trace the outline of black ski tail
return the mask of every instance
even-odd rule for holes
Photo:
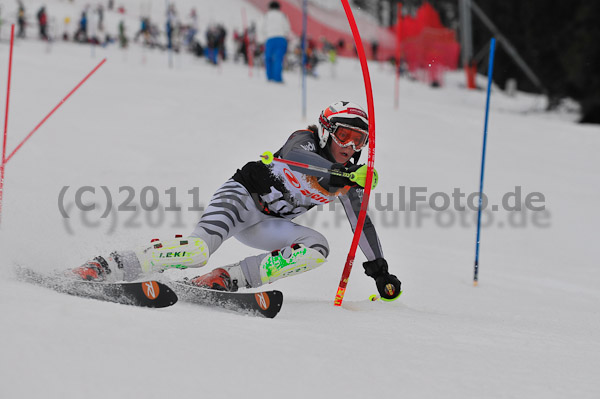
[[[176,293],[163,283],[152,280],[140,282],[98,282],[79,280],[58,274],[46,275],[28,268],[18,267],[16,271],[17,278],[22,281],[30,283],[54,290],[61,293],[104,301],[129,305],[154,308],[161,308],[171,306],[176,303],[178,299]]]
[[[283,296],[282,292],[274,290],[254,293],[242,293],[213,290],[199,287],[185,281],[176,281],[169,284],[177,294],[182,301],[206,306],[219,308],[235,312],[240,313],[269,318],[274,318],[279,312],[283,303]]]

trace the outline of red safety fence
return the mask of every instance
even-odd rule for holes
[[[373,59],[372,44],[377,41],[377,60],[397,59],[400,49],[400,58],[412,76],[430,83],[443,84],[443,72],[448,69],[453,70],[458,67],[460,48],[455,32],[443,26],[438,12],[428,3],[424,3],[418,10],[414,17],[409,15],[400,17],[396,25],[389,28],[380,27],[372,18],[356,16],[357,21],[368,56]],[[353,44],[353,38],[344,15],[341,3],[339,10],[320,8],[309,2],[307,23],[308,39],[320,49],[325,39],[332,44],[344,43],[335,49],[340,56],[356,56]],[[288,16],[293,34],[300,37],[302,32],[302,0],[279,0],[283,12]],[[265,13],[271,0],[246,0]]]
[[[337,55],[351,57],[357,57],[354,47],[354,40],[345,15],[341,2],[338,9],[321,8],[309,2],[308,8],[307,29],[307,40],[321,49],[325,40],[336,46]],[[378,46],[377,53],[377,59],[384,60],[394,56],[396,45],[395,31],[379,26],[373,18],[360,15],[355,15],[367,55],[371,59],[373,59],[372,44],[377,42]],[[302,0],[279,0],[282,12],[288,16],[293,34],[300,38],[302,33]],[[265,13],[271,0],[246,0]]]
[[[419,9],[414,17],[410,16],[402,16],[394,27],[399,44],[401,63],[406,63],[406,67],[411,74],[420,80],[426,81],[431,84],[443,85],[443,72],[448,69],[457,69],[460,52],[460,47],[457,41],[455,32],[443,27],[438,13],[430,4],[425,3]]]

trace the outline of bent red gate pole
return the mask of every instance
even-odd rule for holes
[[[367,174],[361,207],[352,242],[334,301],[334,306],[341,306],[344,296],[350,274],[354,261],[356,252],[365,221],[369,198],[372,186],[375,151],[375,125],[374,108],[371,83],[368,68],[368,66],[362,42],[352,11],[347,0],[341,0],[351,28],[362,70],[368,107],[369,127],[369,140],[367,170]]]
[[[6,163],[10,160],[19,149],[23,146],[25,142],[29,140],[32,135],[49,119],[56,110],[66,102],[68,98],[84,84],[106,61],[107,59],[105,58],[75,86],[38,124],[19,144],[10,154],[6,159]]]
[[[5,124],[4,142],[2,158],[2,163],[0,167],[0,222],[1,220],[2,202],[3,184],[5,167],[8,162],[24,144],[51,116],[61,105],[65,103],[70,96],[76,91],[107,61],[105,57],[101,62],[78,83],[38,124],[19,144],[10,154],[8,157],[5,157],[6,149],[6,138],[7,134],[6,131],[8,112],[8,93],[7,96],[7,102]],[[11,47],[11,54],[10,61],[12,64],[12,44]],[[9,66],[9,82],[10,80],[10,72],[11,68]],[[13,26],[13,37],[14,35],[14,24]]]
[[[12,72],[12,61],[14,42],[14,23],[11,26],[11,34],[9,56],[7,87],[5,114],[4,129],[3,138],[2,157],[0,165],[0,224],[1,226],[2,214],[3,193],[4,187],[5,170],[6,158],[7,134],[8,117],[10,98],[11,70]]]

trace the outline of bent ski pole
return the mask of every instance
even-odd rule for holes
[[[333,175],[345,177],[351,180],[351,181],[355,181],[357,175],[353,172],[343,172],[339,170],[330,169],[313,165],[298,162],[275,157],[273,155],[270,151],[266,151],[260,156],[263,163],[268,165],[273,162],[278,162],[287,164],[293,166],[299,167],[305,169],[316,171]]]

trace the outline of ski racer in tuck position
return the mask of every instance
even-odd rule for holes
[[[354,181],[340,176],[312,171],[309,176],[304,169],[277,162],[265,163],[258,161],[247,163],[216,191],[193,232],[186,238],[178,237],[168,240],[154,240],[148,245],[132,250],[114,252],[107,256],[99,256],[70,271],[81,279],[101,281],[135,280],[142,275],[171,268],[203,267],[224,241],[232,237],[247,245],[267,252],[248,257],[234,264],[216,268],[209,273],[191,279],[189,283],[205,288],[228,291],[256,287],[315,268],[325,263],[329,252],[328,242],[321,233],[293,222],[293,219],[318,205],[328,203],[338,198],[342,203],[353,230],[357,223],[367,166],[357,164],[362,149],[366,147],[368,139],[368,116],[361,107],[351,102],[337,101],[323,110],[319,118],[319,127],[312,125],[306,129],[294,132],[274,156],[288,160],[346,172],[356,172]],[[365,274],[373,278],[382,298],[390,300],[397,298],[401,292],[401,282],[390,273],[374,226],[367,215],[359,245],[368,261],[363,263]],[[377,176],[374,171],[373,183]]]

